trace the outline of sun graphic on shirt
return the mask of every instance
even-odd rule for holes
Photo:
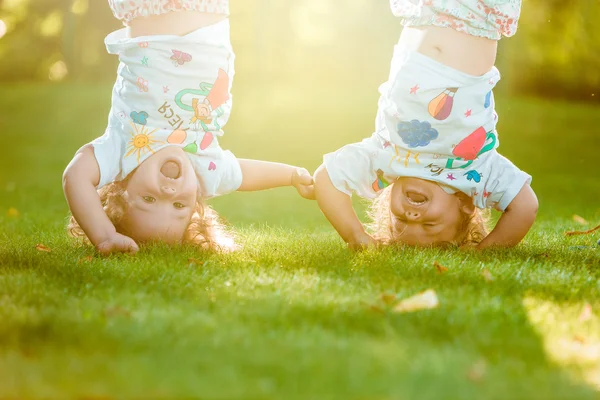
[[[131,134],[131,138],[127,146],[128,153],[125,156],[125,158],[136,153],[138,164],[140,163],[140,159],[144,154],[149,152],[154,154],[155,152],[152,146],[156,144],[161,144],[165,142],[154,140],[151,136],[159,129],[156,129],[150,132],[146,126],[131,123],[134,130]]]

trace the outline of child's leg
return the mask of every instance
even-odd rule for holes
[[[221,21],[228,17],[224,14],[205,13],[191,10],[171,12],[165,14],[134,18],[129,24],[128,29],[128,36],[132,37],[156,35],[175,35],[182,36],[203,27],[211,25]]]

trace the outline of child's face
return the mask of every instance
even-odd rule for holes
[[[392,233],[395,240],[411,245],[427,246],[451,243],[461,234],[460,230],[463,225],[468,206],[464,205],[459,196],[446,193],[438,184],[421,179],[413,178],[400,178],[393,184],[390,202],[390,212]]]
[[[130,179],[126,188],[126,199],[128,206],[122,224],[126,234],[135,240],[143,242],[157,240],[169,243],[176,243],[181,241],[187,228],[196,205],[198,183],[193,167],[182,149],[174,146],[169,146],[149,157],[139,166]]]

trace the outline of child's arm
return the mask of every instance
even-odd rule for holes
[[[136,252],[138,248],[137,244],[130,238],[118,233],[103,209],[96,188],[100,178],[100,171],[91,146],[86,146],[76,154],[67,167],[63,175],[63,189],[71,212],[89,239],[99,252],[103,254],[114,252]]]
[[[538,206],[538,201],[536,196],[529,184],[525,184],[506,209],[493,230],[478,246],[478,248],[497,247],[511,247],[517,245],[525,236],[530,229],[534,222],[537,214]]]
[[[285,164],[264,161],[244,159],[239,159],[240,166],[242,171],[242,183],[238,191],[255,191],[268,189],[285,186],[294,186],[303,198],[314,200],[314,188],[313,179],[306,169],[292,166]]]
[[[315,195],[317,202],[323,213],[345,242],[352,248],[358,248],[375,244],[377,242],[366,231],[353,208],[351,197],[335,188],[330,178],[325,165],[321,165],[315,173]]]

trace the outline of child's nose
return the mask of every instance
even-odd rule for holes
[[[420,214],[419,212],[411,211],[406,211],[405,214],[407,220],[411,221],[415,221],[419,219],[420,218]]]
[[[175,194],[176,190],[177,189],[167,186],[163,186],[161,189],[163,193],[167,195],[171,195]]]

